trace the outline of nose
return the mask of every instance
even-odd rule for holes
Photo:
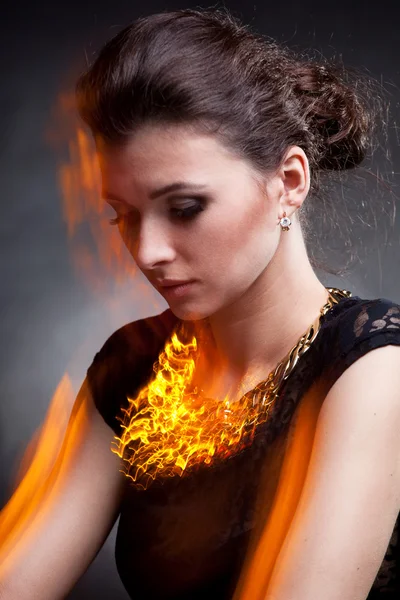
[[[139,268],[144,271],[151,270],[155,266],[161,263],[171,262],[175,258],[175,253],[167,230],[164,223],[158,223],[154,220],[148,219],[146,222],[143,218],[135,233],[131,231],[129,236],[123,235],[124,241],[127,247]]]

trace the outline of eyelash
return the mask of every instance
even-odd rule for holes
[[[170,210],[174,217],[180,220],[188,220],[196,216],[196,215],[204,210],[204,207],[199,203],[181,209],[179,208],[171,208]],[[109,220],[110,225],[117,225],[121,223],[129,214],[123,216],[119,215],[116,217]]]

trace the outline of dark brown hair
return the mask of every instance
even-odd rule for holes
[[[365,80],[354,78],[350,71],[321,58],[317,61],[294,53],[285,47],[252,31],[226,10],[197,10],[188,9],[155,14],[138,19],[121,31],[102,48],[93,64],[80,76],[76,87],[78,112],[95,137],[110,145],[122,145],[143,123],[188,124],[200,130],[214,133],[232,151],[250,162],[256,170],[266,173],[277,168],[289,146],[298,145],[305,151],[310,163],[312,195],[320,188],[320,176],[323,171],[342,171],[354,168],[362,162],[370,146],[370,137],[375,121],[375,110],[368,102],[367,86]]]

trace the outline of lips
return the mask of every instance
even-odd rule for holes
[[[185,297],[190,294],[196,284],[196,280],[186,280],[182,283],[176,284],[176,283],[162,286],[162,284],[157,288],[159,292],[167,301],[181,299]]]
[[[166,287],[170,287],[187,284],[188,283],[190,283],[194,280],[162,280],[164,281],[157,283],[158,287],[164,288]]]

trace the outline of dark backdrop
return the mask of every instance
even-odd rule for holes
[[[6,501],[19,458],[45,414],[51,398],[64,372],[68,371],[76,389],[82,380],[93,355],[108,335],[125,322],[159,312],[166,307],[164,300],[152,290],[133,301],[120,293],[118,303],[112,303],[106,293],[98,294],[78,276],[73,266],[57,179],[57,152],[46,142],[44,134],[58,92],[68,79],[72,81],[83,58],[135,17],[167,8],[196,7],[195,2],[147,2],[88,0],[84,3],[71,0],[67,3],[45,2],[28,3],[12,2],[1,13],[1,127],[0,309],[0,404],[0,504]],[[399,10],[396,1],[367,4],[361,1],[329,3],[309,0],[293,2],[244,2],[224,3],[261,31],[292,46],[317,49],[327,56],[341,55],[345,63],[366,69],[386,86],[391,104],[389,139],[390,157],[382,152],[375,169],[383,175],[392,169],[391,190],[386,187],[376,188],[376,204],[395,200],[399,181],[399,150],[396,127],[399,102]],[[350,275],[344,281],[321,273],[324,283],[341,286],[365,297],[385,297],[400,302],[399,223],[380,215],[376,232],[368,226],[353,233],[353,243],[364,248],[364,258],[356,262]],[[69,598],[128,598],[116,574],[113,555],[116,528]],[[375,184],[366,182],[348,192],[360,207],[366,192],[375,195]],[[327,258],[335,252],[339,257],[346,251],[332,234],[330,251],[327,244]],[[348,189],[340,186],[331,200],[335,202]]]

